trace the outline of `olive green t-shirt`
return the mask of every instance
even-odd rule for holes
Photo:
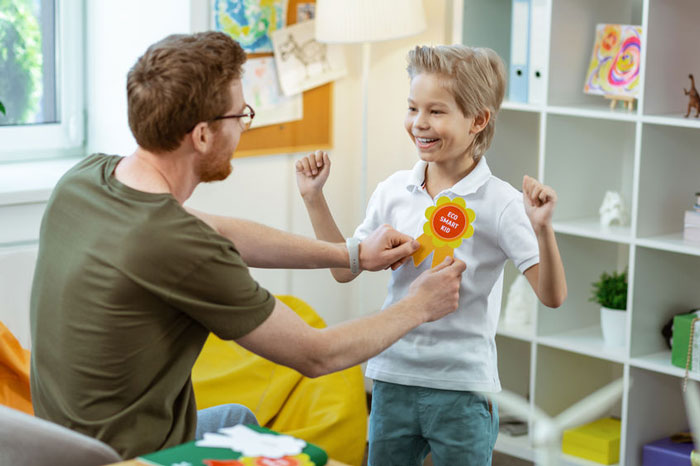
[[[128,458],[195,439],[196,409],[190,374],[194,363],[210,331],[224,339],[237,339],[254,329],[268,317],[274,306],[274,297],[256,283],[233,244],[188,212],[169,194],[153,194],[134,190],[116,180],[112,173],[121,157],[96,154],[79,163],[61,179],[49,200],[41,227],[39,253],[31,296],[31,325],[32,341],[31,382],[32,402],[37,415],[104,441]]]

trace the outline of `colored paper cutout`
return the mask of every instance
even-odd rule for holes
[[[418,266],[433,252],[433,257],[431,268],[437,266],[447,257],[453,257],[455,248],[461,246],[463,239],[471,237],[474,233],[473,222],[475,218],[474,210],[467,208],[464,199],[458,197],[452,200],[444,196],[438,199],[435,206],[428,207],[425,212],[426,221],[423,227],[424,233],[416,239],[420,243],[420,247],[413,255],[414,266]]]

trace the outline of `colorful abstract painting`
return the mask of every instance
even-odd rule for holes
[[[215,25],[215,29],[226,33],[239,42],[247,53],[269,53],[273,51],[270,33],[286,26],[287,5],[289,0],[213,0],[213,14]]]
[[[605,95],[629,97],[636,97],[639,91],[640,60],[641,42],[641,26],[608,24],[599,24],[596,28],[596,36],[593,51],[584,86],[584,92],[588,94]]]

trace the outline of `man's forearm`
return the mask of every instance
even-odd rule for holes
[[[192,209],[188,209],[192,214],[197,216],[211,226],[220,234],[233,242],[246,264],[252,267],[263,268],[288,268],[295,269],[336,268],[349,267],[348,253],[344,243],[334,243],[317,240],[286,232],[251,221],[209,214]]]
[[[426,311],[420,307],[425,308],[426,304],[419,303],[417,299],[407,298],[376,314],[322,329],[322,337],[316,341],[314,354],[319,356],[314,366],[318,372],[312,375],[321,375],[345,369],[361,363],[385,350],[407,333],[425,322]]]

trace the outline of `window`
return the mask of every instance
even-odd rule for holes
[[[83,0],[0,0],[0,99],[5,110],[0,109],[0,161],[21,161],[81,153],[84,138],[83,77]]]

